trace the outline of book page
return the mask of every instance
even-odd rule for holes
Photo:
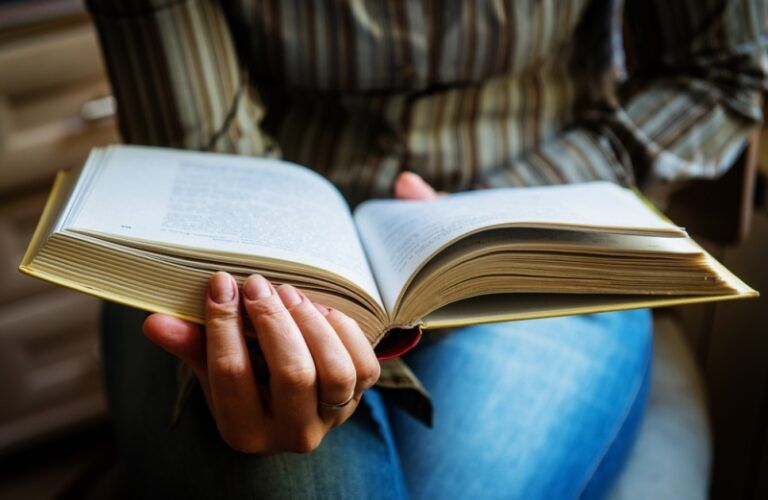
[[[89,162],[79,182],[87,183],[80,199],[71,204],[66,217],[66,229],[194,250],[281,260],[322,269],[355,283],[380,303],[380,298],[346,202],[332,184],[311,170],[284,161],[165,149],[121,146],[102,151],[103,159],[97,163]]]
[[[684,231],[659,216],[639,199],[632,191],[607,182],[593,182],[580,184],[522,188],[505,188],[459,193],[431,201],[376,200],[363,203],[355,210],[355,219],[375,275],[387,311],[391,314],[401,291],[413,273],[441,248],[461,237],[483,229],[498,227],[524,227],[587,230],[662,236],[685,236]]]

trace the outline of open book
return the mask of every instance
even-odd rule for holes
[[[206,281],[217,270],[230,271],[240,283],[251,273],[260,273],[277,284],[290,283],[302,289],[311,300],[339,309],[357,320],[374,345],[393,328],[415,327],[433,328],[485,322],[656,306],[753,296],[757,293],[725,269],[676,226],[658,214],[634,192],[606,182],[544,187],[497,189],[456,194],[433,201],[374,200],[362,203],[353,213],[334,185],[312,170],[283,161],[145,147],[117,146],[94,150],[83,167],[58,177],[39,226],[20,267],[23,272],[113,301],[202,323]]]

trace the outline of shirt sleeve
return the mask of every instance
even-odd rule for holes
[[[616,130],[625,142],[638,176],[646,187],[697,178],[716,178],[728,170],[742,150],[750,133],[762,122],[761,100],[763,92],[768,90],[768,61],[766,54],[766,38],[768,34],[768,3],[762,0],[628,0],[625,12],[626,33],[631,76],[624,88],[623,105],[616,118]]]
[[[634,185],[634,178],[630,159],[615,133],[604,123],[595,123],[588,126],[577,126],[565,131],[556,138],[539,145],[514,162],[490,169],[481,176],[474,187],[483,188],[572,183],[599,180],[605,180],[624,185]]]
[[[669,191],[676,182],[694,178],[716,178],[727,170],[742,150],[749,135],[762,122],[761,95],[768,87],[768,61],[766,57],[766,40],[768,36],[768,5],[760,0],[627,0],[624,12],[624,40],[630,67],[629,77],[619,90],[619,103],[613,110],[601,110],[581,118],[574,127],[529,152],[513,164],[491,170],[481,179],[478,187],[562,183],[602,179],[624,184],[639,183],[650,194]]]
[[[259,126],[266,111],[257,93],[247,81],[247,73],[241,69],[227,22],[220,6],[211,0],[86,0],[97,29],[117,105],[119,126],[124,141],[130,143],[274,157],[278,152],[275,143]]]

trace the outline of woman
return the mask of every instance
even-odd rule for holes
[[[127,142],[284,157],[315,169],[333,181],[353,204],[373,196],[428,199],[443,191],[605,179],[624,184],[640,182],[653,194],[662,195],[673,181],[698,176],[716,176],[726,170],[761,117],[758,99],[767,82],[762,38],[768,16],[758,0],[629,0],[624,11],[627,29],[620,27],[620,0],[416,1],[230,1],[90,0],[119,107],[120,128]],[[252,275],[239,291],[229,275],[220,272],[210,280],[204,329],[164,315],[149,315],[112,305],[105,306],[104,335],[107,381],[118,441],[134,486],[141,496],[218,497],[446,498],[459,497],[590,498],[604,496],[619,473],[642,418],[648,386],[652,336],[648,310],[481,326],[433,334],[401,361],[378,363],[358,326],[341,312],[310,302],[299,290]],[[171,429],[174,403],[189,385],[175,383],[176,363],[151,343],[178,358],[200,381]],[[261,359],[250,352],[242,334],[241,313],[254,323],[269,378],[257,376]],[[631,49],[630,78],[624,83],[624,45]],[[434,405],[432,430],[406,413],[427,420]]]

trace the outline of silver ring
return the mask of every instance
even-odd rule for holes
[[[354,398],[354,392],[346,401],[339,403],[328,403],[318,399],[319,406],[326,409],[335,410],[339,410],[347,406]]]

